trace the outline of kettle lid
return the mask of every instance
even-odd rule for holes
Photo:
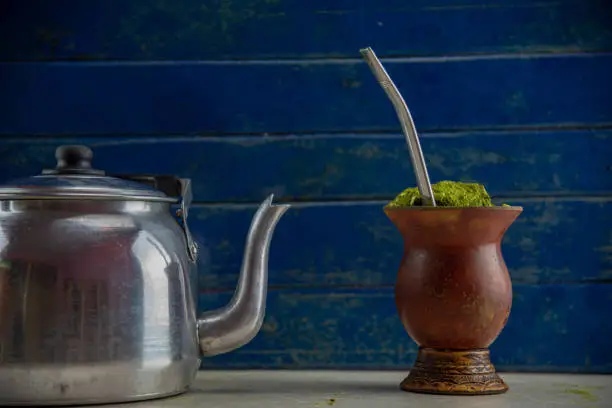
[[[0,186],[0,200],[47,199],[127,200],[166,202],[174,203],[178,201],[177,197],[169,196],[159,189],[155,188],[159,182],[164,180],[164,176],[122,176],[118,175],[112,176],[107,175],[104,171],[92,168],[91,164],[93,156],[92,150],[85,146],[66,146],[57,147],[55,155],[57,164],[55,169],[43,170],[42,174],[31,177],[14,180],[7,184]],[[172,176],[166,176],[171,181],[176,179]]]

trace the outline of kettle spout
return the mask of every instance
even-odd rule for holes
[[[268,257],[270,244],[276,224],[284,213],[289,209],[291,205],[272,205],[273,195],[270,195],[260,206],[252,220],[246,243],[238,285],[232,298],[228,305],[216,310],[204,313],[198,320],[198,338],[202,355],[207,356],[212,356],[225,353],[243,346],[252,340],[260,330],[265,314],[268,279]]]

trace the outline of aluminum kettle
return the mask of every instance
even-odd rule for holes
[[[30,178],[15,181],[0,188],[0,405],[53,405],[110,403],[150,399],[183,393],[193,381],[201,363],[201,357],[225,353],[247,344],[259,332],[265,313],[268,252],[275,226],[290,205],[273,205],[271,195],[259,207],[249,229],[238,285],[230,304],[220,309],[196,316],[196,272],[197,246],[191,236],[187,222],[191,195],[191,180],[168,176],[136,175],[108,175],[91,167],[93,152],[86,146],[61,146],[56,150],[57,167]],[[170,211],[173,204],[181,206],[175,213]]]

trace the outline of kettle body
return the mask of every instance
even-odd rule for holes
[[[272,232],[288,205],[273,205],[271,196],[260,205],[249,229],[239,283],[232,301],[226,307],[197,316],[197,247],[191,238],[187,218],[191,195],[189,180],[147,176],[115,177],[88,172],[91,153],[85,147],[63,147],[58,150],[58,170],[0,188],[0,405],[56,405],[113,403],[150,399],[178,394],[188,389],[200,367],[201,357],[228,352],[249,342],[258,332],[264,316],[267,281],[267,259]],[[145,184],[147,180],[165,187],[166,193]],[[174,203],[181,208],[172,212]]]
[[[6,404],[53,404],[117,402],[180,393],[192,382],[200,364],[194,292],[196,269],[187,257],[182,229],[172,217],[168,204],[137,201],[114,202],[48,201],[27,200],[7,202],[0,212],[0,251],[2,258],[0,269],[0,401]]]

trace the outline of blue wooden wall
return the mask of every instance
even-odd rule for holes
[[[207,309],[227,302],[236,281],[245,235],[256,205],[269,193],[296,205],[280,222],[271,251],[268,315],[261,333],[251,344],[236,352],[204,361],[204,367],[401,368],[410,365],[417,349],[402,328],[395,311],[392,290],[402,250],[401,238],[380,210],[386,201],[414,182],[403,138],[391,105],[361,59],[357,49],[370,45],[379,54],[407,100],[422,136],[422,143],[433,181],[448,179],[483,182],[497,200],[525,206],[525,212],[507,234],[503,250],[514,281],[514,304],[509,323],[493,347],[494,361],[502,370],[612,372],[612,190],[612,5],[606,0],[358,0],[157,0],[53,1],[15,0],[0,3],[0,179],[4,180],[35,173],[54,164],[53,149],[60,143],[86,142],[96,150],[95,164],[110,171],[174,173],[193,178],[197,204],[191,215],[196,237],[205,249],[200,270],[200,306]]]

